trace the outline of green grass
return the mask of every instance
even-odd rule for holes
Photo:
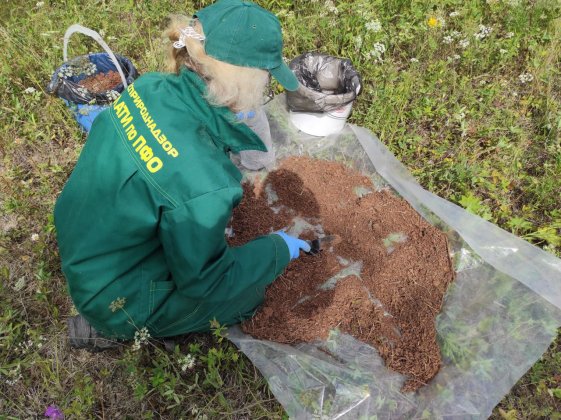
[[[244,356],[222,339],[219,328],[214,334],[187,336],[174,353],[164,352],[162,344],[154,341],[135,352],[129,347],[94,355],[67,349],[65,318],[75,311],[66,293],[56,245],[52,214],[54,202],[72,170],[85,140],[63,102],[44,92],[51,74],[62,62],[62,36],[69,25],[76,22],[101,32],[114,51],[130,57],[141,73],[162,68],[162,44],[160,36],[169,13],[190,14],[211,1],[151,2],[138,0],[54,1],[23,1],[0,5],[0,40],[3,46],[0,67],[0,315],[0,413],[8,418],[40,416],[49,404],[59,405],[70,418],[177,418],[182,417],[279,418],[285,415],[258,372]],[[356,104],[350,121],[374,131],[425,187],[558,256],[561,252],[561,9],[558,1],[443,0],[430,2],[389,0],[331,2],[338,12],[319,1],[265,0],[258,2],[278,14],[285,34],[285,55],[291,58],[309,49],[350,58],[363,77],[364,89]],[[557,341],[502,402],[492,416],[498,418],[558,418],[561,407],[561,349]],[[70,56],[100,50],[93,41],[75,34],[70,43]],[[182,369],[187,353],[196,358],[194,367]],[[484,39],[477,39],[481,24],[493,29]],[[372,53],[376,43],[385,47],[383,54]]]

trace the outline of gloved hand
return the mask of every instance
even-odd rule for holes
[[[309,252],[311,248],[309,243],[305,241],[292,236],[287,234],[283,231],[278,231],[273,233],[282,237],[289,248],[289,252],[291,260],[298,258],[300,254],[300,250],[303,250],[305,252]]]

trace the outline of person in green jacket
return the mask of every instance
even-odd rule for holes
[[[129,339],[145,327],[152,337],[168,337],[191,332],[209,330],[211,319],[228,326],[251,316],[264,298],[265,288],[283,272],[290,260],[298,257],[300,250],[309,251],[309,244],[282,231],[259,237],[239,247],[229,247],[224,236],[232,211],[242,198],[241,174],[228,155],[248,150],[267,151],[259,137],[244,123],[237,121],[236,114],[260,106],[270,74],[288,90],[298,89],[298,80],[282,60],[282,35],[278,19],[268,11],[248,1],[221,0],[197,12],[190,24],[174,19],[166,33],[174,45],[170,47],[170,73],[150,73],[140,77],[124,91],[111,107],[96,118],[77,163],[55,205],[55,222],[62,265],[70,294],[80,315],[69,319],[70,345],[100,350],[110,342],[102,338]]]

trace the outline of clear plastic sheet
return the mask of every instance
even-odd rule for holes
[[[271,168],[275,162],[275,153],[272,144],[272,139],[269,124],[265,112],[262,107],[255,111],[254,116],[243,120],[243,122],[257,134],[267,148],[267,152],[264,152],[252,150],[243,151],[239,152],[241,163],[244,167],[251,170],[258,170],[264,168]]]
[[[387,369],[375,349],[347,335],[334,330],[327,340],[291,346],[255,339],[242,333],[238,326],[229,329],[229,337],[250,359],[266,378],[273,393],[292,419],[352,419],[439,418],[470,419],[486,418],[514,384],[542,355],[556,336],[557,327],[561,324],[561,261],[553,256],[420,187],[406,169],[371,132],[363,128],[348,125],[339,134],[321,138],[305,135],[295,129],[289,121],[285,98],[281,95],[266,106],[278,159],[296,154],[337,161],[369,175],[378,188],[389,188],[405,199],[424,217],[447,234],[457,277],[446,294],[443,308],[437,319],[437,329],[443,364],[436,377],[416,393],[404,394],[399,391],[405,380],[403,376]]]
[[[291,111],[302,112],[321,112],[332,111],[354,101],[361,90],[362,85],[361,78],[349,59],[339,58],[315,52],[307,52],[295,58],[290,62],[289,66],[300,82],[298,90],[286,94],[288,107]]]

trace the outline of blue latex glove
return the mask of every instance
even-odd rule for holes
[[[78,104],[76,113],[74,111],[75,118],[80,126],[83,128],[86,133],[89,133],[94,120],[101,112],[110,106],[104,105],[88,105]]]
[[[289,252],[291,260],[298,258],[300,254],[300,250],[303,250],[305,252],[309,252],[311,248],[309,243],[305,241],[289,235],[282,231],[273,232],[282,237],[289,248]]]

